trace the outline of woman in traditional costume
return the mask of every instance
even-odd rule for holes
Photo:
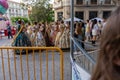
[[[69,23],[65,26],[64,24],[64,29],[63,33],[60,38],[59,41],[60,44],[59,45],[60,48],[65,49],[70,48],[70,24]]]
[[[58,32],[59,32],[59,24],[56,22],[53,28],[53,32],[52,36],[53,34],[52,39],[54,44],[55,44],[55,40]]]
[[[17,28],[18,26],[17,30],[17,34],[15,38],[13,43],[12,44],[13,46],[20,47],[30,47],[31,46],[31,42],[29,38],[26,34],[26,28],[24,26],[24,21],[23,23],[20,19],[18,22],[18,24]],[[16,55],[17,54],[20,54],[20,50],[15,50]],[[26,53],[25,49],[24,51],[23,49],[21,53]]]
[[[63,21],[62,21],[59,27],[59,32],[57,34],[55,41],[55,46],[58,47],[62,48],[62,45],[61,47],[62,43],[60,39],[64,32],[65,26]]]
[[[41,47],[46,46],[45,38],[44,37],[41,31],[42,31],[39,27],[39,31],[37,33],[37,38],[36,42],[38,47]]]
[[[27,27],[27,31],[29,38],[32,33],[32,27],[30,23],[28,23]]]
[[[32,29],[32,33],[30,37],[30,39],[33,47],[34,45],[34,48],[37,44],[36,43],[37,38],[37,34],[34,28]]]
[[[55,41],[54,32],[54,27],[53,23],[51,24],[50,25],[50,41],[53,46],[55,45]]]
[[[50,24],[46,26],[46,32],[48,35],[49,41],[49,43],[52,47],[53,44],[51,40],[51,26],[53,25]]]
[[[38,45],[37,42],[37,34],[39,30],[39,26],[37,22],[34,22],[34,26],[32,28],[32,32],[30,36],[30,39],[32,43],[32,46],[37,46]]]

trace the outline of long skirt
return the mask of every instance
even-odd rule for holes
[[[30,47],[31,46],[31,42],[27,35],[23,32],[21,32],[17,37],[15,40],[13,45],[11,46],[20,47]],[[20,50],[15,50],[16,55],[17,54],[20,54]],[[26,50],[22,50],[21,53],[26,53]]]

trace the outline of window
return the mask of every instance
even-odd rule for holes
[[[97,4],[97,0],[91,0],[91,4]]]
[[[110,15],[111,13],[111,11],[103,11],[103,18],[107,19]]]
[[[63,12],[58,12],[57,14],[57,18],[58,20],[62,20],[63,16]]]
[[[16,13],[18,13],[18,10],[16,10]]]
[[[75,12],[75,17],[76,17],[83,20],[84,18],[84,12]]]
[[[83,4],[83,0],[76,0],[76,4],[79,5],[79,4]]]
[[[11,13],[14,13],[14,9],[11,9]]]
[[[105,0],[105,4],[111,4],[111,0]]]
[[[9,13],[11,13],[11,9],[9,9]]]
[[[89,14],[89,19],[92,19],[97,17],[98,16],[98,12],[96,11],[90,11]]]

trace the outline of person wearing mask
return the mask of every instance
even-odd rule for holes
[[[118,7],[112,14],[108,19],[103,31],[101,35],[100,51],[99,53],[97,62],[95,70],[91,78],[91,80],[120,80],[120,7]]]

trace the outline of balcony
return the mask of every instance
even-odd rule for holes
[[[85,2],[84,6],[89,7],[99,7],[97,6],[106,7],[111,7],[116,5],[112,2],[112,1],[108,3],[107,1],[106,3],[103,1],[98,1],[100,2],[96,1],[98,2],[93,2],[85,1]]]
[[[56,9],[64,7],[63,6],[63,2],[61,1],[57,1],[59,2],[54,2],[53,8]]]
[[[120,4],[120,0],[113,0],[114,3],[119,6]]]

